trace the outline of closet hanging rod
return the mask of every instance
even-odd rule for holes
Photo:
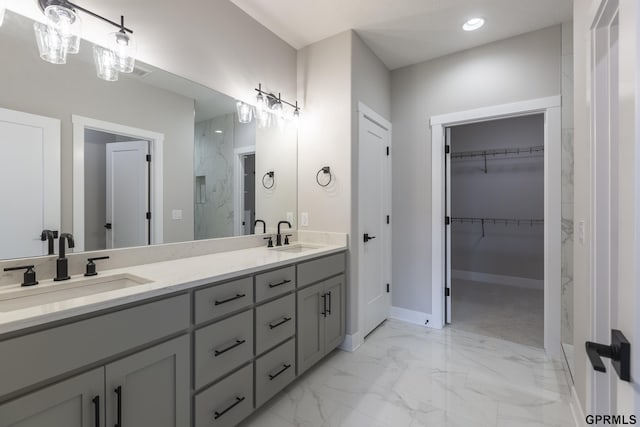
[[[530,155],[544,152],[544,145],[536,146],[513,148],[507,148],[493,149],[469,151],[455,152],[451,153],[451,159],[456,159],[480,157],[485,157],[490,156],[494,157],[498,156],[525,155]]]
[[[452,223],[458,223],[462,224],[466,223],[473,224],[477,223],[482,224],[493,224],[514,225],[520,226],[521,225],[527,225],[531,226],[536,225],[544,225],[544,219],[525,219],[503,218],[490,218],[468,217],[452,217],[451,220]]]

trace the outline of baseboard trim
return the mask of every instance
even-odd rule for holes
[[[452,270],[451,275],[452,279],[468,280],[486,283],[491,283],[538,290],[544,290],[544,280],[518,277],[514,276],[498,275],[486,273],[457,270]]]
[[[442,329],[442,325],[438,324],[439,323],[433,321],[433,316],[430,314],[398,307],[391,307],[390,314],[390,318],[434,329]]]
[[[354,352],[362,345],[364,341],[361,332],[357,332],[351,335],[346,335],[344,340],[338,349],[348,352]]]
[[[571,385],[571,397],[570,406],[576,427],[583,427],[585,424],[586,417],[579,399],[574,385]]]

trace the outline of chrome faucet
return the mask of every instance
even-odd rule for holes
[[[280,221],[278,224],[277,229],[276,246],[282,246],[282,237],[280,229],[280,227],[282,224],[286,224],[290,227],[288,228],[292,228],[292,226],[290,222],[288,221]]]
[[[59,238],[59,249],[58,258],[56,262],[56,276],[53,281],[61,281],[70,279],[68,272],[68,260],[65,253],[65,242],[66,240],[69,248],[74,248],[75,245],[73,236],[69,233],[62,233]]]

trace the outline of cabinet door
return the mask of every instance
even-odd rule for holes
[[[324,307],[324,300],[322,296],[324,293],[324,283],[320,283],[299,291],[297,295],[298,309],[297,337],[298,357],[298,374],[301,374],[323,357],[325,353],[325,340],[324,336],[325,320],[323,313]]]
[[[4,404],[0,406],[0,427],[32,427],[53,426],[76,427],[99,427],[103,425],[104,417],[104,369],[100,368],[32,393]]]
[[[344,339],[346,323],[345,316],[345,289],[346,291],[345,275],[341,275],[324,282],[324,294],[327,301],[327,315],[325,319],[325,352],[329,352],[341,344]]]
[[[182,336],[115,362],[106,366],[106,426],[134,427],[139,426],[168,427],[181,427],[189,425],[189,342],[187,336]]]

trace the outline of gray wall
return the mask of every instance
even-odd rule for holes
[[[561,26],[554,26],[423,63],[395,70],[391,73],[393,132],[394,145],[393,158],[393,204],[394,208],[393,279],[394,286],[393,305],[426,313],[432,313],[430,252],[431,230],[431,210],[430,133],[429,120],[430,116],[561,94]]]
[[[164,242],[175,242],[193,239],[193,178],[194,100],[143,83],[132,78],[122,78],[115,84],[102,81],[96,77],[93,63],[84,63],[73,57],[65,66],[57,66],[42,61],[38,56],[35,44],[30,41],[21,43],[3,35],[0,39],[0,56],[12,61],[3,61],[2,68],[3,78],[0,82],[0,107],[61,119],[61,171],[62,230],[72,232],[72,168],[73,164],[72,115],[80,115],[100,120],[144,129],[164,134]],[[183,209],[183,221],[171,221],[171,209]]]
[[[525,155],[517,157],[489,159],[487,163],[487,173],[484,172],[484,159],[480,157],[465,159],[451,159],[451,216],[456,217],[534,219],[544,219],[544,161],[543,152],[531,156]],[[544,227],[540,225],[520,224],[522,225],[486,224],[484,238],[480,224],[462,224],[454,223],[451,228],[452,244],[452,269],[465,271],[544,280]],[[544,115],[532,115],[523,117],[498,120],[453,127],[451,133],[451,153],[499,148],[523,148],[544,145]]]

